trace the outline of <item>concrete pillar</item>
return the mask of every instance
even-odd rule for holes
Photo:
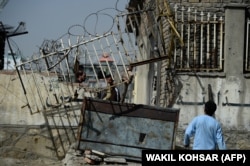
[[[225,34],[224,49],[225,69],[225,73],[229,76],[238,76],[243,74],[244,55],[245,25],[245,16],[246,6],[242,5],[238,5],[233,4],[235,5],[230,6],[232,5],[225,6]]]
[[[137,70],[135,76],[135,80],[134,97],[134,103],[139,104],[148,104],[150,92],[149,94],[149,83],[148,79],[149,69],[149,65],[147,64],[148,65],[144,65],[137,67]]]
[[[152,62],[151,64],[147,64],[139,66],[136,67],[135,79],[134,92],[134,103],[139,104],[143,104],[150,105],[150,101],[153,95],[152,93],[153,89],[153,83],[154,69],[154,65]],[[144,36],[138,39],[139,46],[140,45],[146,44],[142,49],[144,57],[143,58],[145,59],[149,59],[150,55],[149,44],[150,44],[147,36]],[[143,43],[142,40],[147,41],[146,43]]]

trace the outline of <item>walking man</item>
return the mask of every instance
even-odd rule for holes
[[[224,150],[226,149],[226,145],[223,136],[222,129],[220,124],[213,116],[217,108],[217,106],[213,101],[209,101],[205,103],[204,113],[206,113],[204,115],[200,115],[194,118],[188,126],[185,132],[184,139],[184,145],[185,147],[189,147],[190,143],[190,138],[194,135],[193,150],[216,150],[216,148],[221,149],[219,150]]]

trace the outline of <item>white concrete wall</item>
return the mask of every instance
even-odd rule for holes
[[[250,80],[246,79],[241,80],[238,78],[232,76],[228,78],[203,78],[199,77],[201,86],[196,76],[181,76],[180,78],[183,84],[183,88],[180,95],[184,103],[189,102],[194,103],[193,105],[183,104],[175,104],[174,107],[176,108],[180,108],[181,110],[179,122],[179,128],[185,129],[192,119],[196,116],[204,113],[204,105],[195,105],[195,102],[203,102],[203,97],[207,102],[208,98],[208,85],[210,84],[212,88],[213,98],[217,106],[217,110],[215,114],[215,118],[219,120],[225,130],[243,130],[250,131],[250,106],[235,106],[225,105],[227,97],[229,103],[250,104],[250,89],[245,85],[249,85]],[[202,91],[201,84],[205,89],[205,91]]]
[[[26,94],[25,95],[18,76],[16,71],[0,71],[0,125],[45,125],[45,120],[42,111],[46,111],[43,109],[46,108],[47,112],[49,109],[46,105],[46,98],[49,97],[51,99],[49,104],[56,104],[55,98],[53,96],[55,91],[58,95],[65,93],[66,94],[74,94],[73,88],[70,90],[71,85],[67,85],[62,83],[55,82],[54,86],[55,90],[54,93],[48,90],[49,84],[48,78],[42,75],[38,74],[33,74],[35,75],[29,74],[25,75],[21,73],[22,80],[25,88]],[[69,121],[66,119],[65,121],[58,118],[55,118],[56,124],[57,122],[59,126],[63,121],[64,125],[68,125]],[[78,125],[76,121],[72,117],[71,125]],[[80,109],[73,113],[79,117],[80,113]],[[49,124],[53,124],[55,123],[49,120]],[[30,106],[30,110],[27,104],[28,102]],[[35,77],[36,83],[33,78]],[[68,112],[71,114],[73,112]],[[81,104],[75,103],[79,105]]]
[[[0,123],[3,124],[12,124],[29,125],[33,125],[35,124],[39,125],[44,123],[44,121],[43,117],[41,113],[37,113],[33,115],[31,115],[29,110],[28,107],[21,108],[27,104],[24,93],[21,86],[19,79],[15,71],[10,71],[6,74],[0,73]],[[34,90],[35,89],[31,87],[31,89],[33,89]]]
[[[245,6],[235,5],[225,7],[225,22],[224,55],[224,61],[225,67],[223,73],[211,73],[214,74],[221,74],[221,77],[212,75],[208,73],[200,73],[200,76],[180,76],[180,79],[183,85],[180,96],[182,96],[184,101],[197,102],[202,102],[204,97],[206,102],[208,99],[208,85],[210,84],[212,89],[214,101],[217,103],[217,109],[215,116],[221,123],[224,129],[227,130],[250,131],[250,83],[250,79],[245,76],[243,70],[244,58],[245,22]],[[181,108],[180,121],[179,126],[184,129],[189,122],[196,116],[203,113],[203,106],[187,105],[175,105],[175,107]],[[225,104],[226,102],[235,104],[234,106]],[[201,87],[204,87],[205,91],[203,92]]]

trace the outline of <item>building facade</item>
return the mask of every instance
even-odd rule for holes
[[[179,124],[180,134],[176,140],[181,141],[183,131],[194,116],[203,114],[203,105],[208,100],[214,100],[217,105],[216,119],[220,121],[225,131],[230,131],[226,135],[229,148],[242,148],[237,142],[246,142],[248,145],[247,139],[250,129],[250,116],[249,109],[250,105],[249,96],[250,92],[249,83],[249,10],[250,1],[240,1],[203,0],[175,0],[163,1],[165,0],[152,1],[148,0],[142,1],[131,0],[129,4],[129,8],[132,15],[130,17],[136,16],[138,21],[134,20],[134,26],[137,30],[137,42],[138,46],[145,54],[145,58],[150,59],[143,65],[137,66],[137,71],[135,79],[135,87],[137,80],[145,79],[142,84],[135,89],[135,102],[151,104],[157,105],[163,107],[175,107],[181,109]],[[244,133],[247,137],[232,140],[238,133]],[[133,15],[133,11],[139,11]],[[146,93],[145,88],[149,90]],[[161,58],[157,57],[158,54]],[[144,89],[143,93],[140,92]]]

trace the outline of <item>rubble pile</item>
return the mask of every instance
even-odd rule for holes
[[[70,147],[70,148],[62,162],[62,165],[65,166],[73,166],[92,165],[127,165],[140,166],[141,164],[142,163],[128,161],[124,158],[119,156],[110,156],[102,152],[101,152],[94,150],[87,149],[84,151],[80,151],[75,148],[76,147],[75,144]]]

